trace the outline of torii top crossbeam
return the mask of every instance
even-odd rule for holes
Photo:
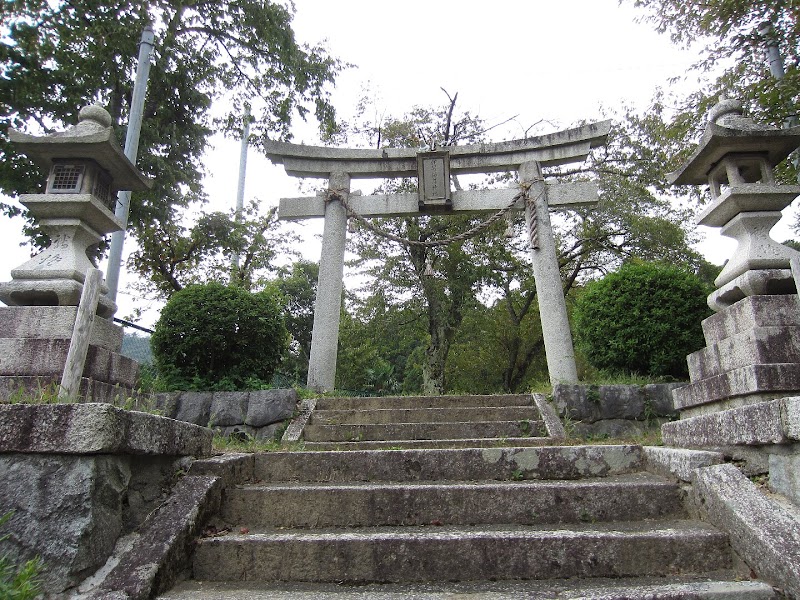
[[[611,127],[611,121],[602,121],[536,137],[502,142],[446,147],[450,155],[450,171],[455,174],[488,173],[518,169],[521,164],[534,161],[543,166],[555,166],[582,161],[592,149],[604,144]],[[301,145],[279,142],[268,142],[265,147],[266,155],[273,164],[283,164],[288,175],[298,177],[327,178],[333,173],[346,173],[352,178],[380,178],[409,177],[417,175],[417,149],[395,148],[371,149],[351,149]]]

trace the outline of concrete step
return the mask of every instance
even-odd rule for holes
[[[575,580],[475,582],[412,584],[376,584],[353,586],[334,584],[233,582],[186,581],[158,598],[162,600],[435,600],[702,600],[777,600],[779,596],[772,587],[762,582],[736,580],[734,574],[720,573],[713,579],[673,576],[666,581],[662,578],[643,578]]]
[[[645,458],[640,445],[610,445],[605,446],[557,446],[413,450],[368,450],[313,452],[273,452],[258,454],[253,457],[253,476],[256,481],[278,482],[285,481],[327,482],[384,481],[452,481],[509,480],[520,477],[525,480],[570,479],[612,476],[644,470]]]
[[[507,395],[476,395],[442,396],[398,396],[376,397],[322,397],[317,400],[317,410],[366,410],[391,408],[396,409],[435,408],[524,406],[535,406],[531,394],[509,394]]]
[[[365,441],[428,440],[476,439],[485,438],[522,438],[546,435],[541,421],[533,420],[523,420],[521,421],[497,421],[430,423],[397,423],[334,425],[318,425],[310,424],[305,427],[304,434],[305,441],[340,442]]]
[[[277,531],[236,534],[200,539],[196,547],[193,569],[194,578],[201,580],[253,580],[369,583],[376,582],[419,582],[469,580],[660,576],[688,573],[696,574],[731,568],[732,559],[726,536],[708,525],[685,521],[572,525],[568,528],[507,526],[445,527],[411,527]]]
[[[396,483],[354,483],[344,484],[296,483],[247,485],[226,490],[220,516],[232,531],[269,527],[288,528],[402,526],[430,525],[513,524],[529,525],[617,521],[685,517],[678,485],[644,473],[578,481],[551,481]]]
[[[546,437],[530,437],[526,438],[485,438],[471,439],[465,438],[433,440],[397,440],[387,441],[371,440],[347,442],[304,442],[304,449],[311,451],[341,451],[374,450],[386,449],[390,450],[409,449],[450,449],[473,448],[524,447],[542,446],[552,444],[552,438]]]
[[[410,408],[397,409],[385,408],[380,409],[348,410],[315,410],[309,424],[320,425],[359,424],[415,423],[468,422],[491,421],[512,421],[535,420],[539,419],[539,412],[534,406],[510,406],[506,407]]]

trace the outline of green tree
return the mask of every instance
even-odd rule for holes
[[[271,292],[265,291],[253,294],[243,289],[213,282],[205,285],[191,285],[173,294],[164,308],[156,325],[151,340],[155,360],[160,379],[167,389],[185,390],[246,389],[269,383],[287,348],[288,336],[279,299]]]
[[[791,120],[797,123],[797,111],[800,89],[800,12],[796,2],[788,0],[718,0],[714,2],[695,0],[633,0],[633,5],[643,10],[643,20],[651,23],[658,31],[669,34],[674,42],[685,46],[703,44],[703,56],[694,69],[706,79],[712,70],[716,75],[703,89],[696,90],[683,99],[670,99],[679,109],[660,140],[668,145],[681,144],[684,150],[674,156],[671,166],[676,168],[686,156],[704,126],[705,115],[723,94],[743,101],[757,120],[779,126]],[[770,70],[765,55],[769,45],[775,46],[783,60],[780,66],[785,75],[777,78]],[[786,160],[778,175],[785,181],[797,181],[797,165]]]
[[[414,246],[401,246],[360,228],[354,239],[354,248],[360,259],[354,262],[369,279],[361,292],[369,297],[381,293],[386,302],[411,310],[427,321],[424,390],[430,394],[470,388],[485,390],[491,381],[495,391],[518,391],[528,385],[532,377],[541,377],[544,350],[524,219],[520,213],[510,223],[512,238],[504,237],[504,224],[498,223],[475,237],[436,249]],[[558,253],[564,295],[569,296],[573,288],[587,279],[614,270],[631,256],[649,260],[664,258],[697,270],[701,257],[690,248],[689,211],[674,208],[675,199],[660,176],[668,150],[653,141],[654,134],[666,126],[658,115],[639,116],[628,110],[613,131],[607,146],[596,152],[585,166],[547,169],[546,176],[566,180],[600,176],[600,205],[576,210],[556,218]],[[452,97],[449,103],[438,109],[416,108],[402,118],[387,118],[375,128],[350,126],[356,131],[369,133],[374,144],[419,146],[442,138],[444,124],[475,142],[490,128],[468,113],[463,118],[457,114]],[[407,239],[426,240],[456,236],[481,220],[473,217],[452,216],[384,220],[379,223],[383,229]],[[478,341],[487,349],[489,364],[478,359],[480,352],[468,346]],[[507,173],[486,183],[506,185],[513,179]],[[452,366],[447,365],[453,346],[458,346]],[[484,328],[479,335],[475,330],[479,323]]]
[[[709,290],[696,275],[677,267],[658,263],[630,262],[617,271],[589,284],[578,298],[573,312],[578,346],[590,363],[596,368],[613,372],[680,378],[688,375],[686,356],[705,345],[700,322],[712,313],[705,302]]]
[[[169,261],[195,242],[180,222],[186,206],[206,200],[201,186],[202,156],[214,129],[237,133],[245,101],[253,104],[253,137],[257,142],[272,137],[288,138],[291,119],[296,115],[305,118],[312,111],[327,132],[334,127],[334,113],[326,90],[342,66],[322,49],[298,43],[291,28],[292,8],[262,0],[184,2],[180,0],[15,0],[4,2],[0,23],[0,191],[12,195],[38,190],[44,180],[43,174],[7,142],[9,127],[36,133],[60,130],[75,122],[81,106],[98,101],[108,108],[122,141],[129,112],[138,41],[145,23],[152,23],[156,39],[141,135],[138,166],[156,182],[151,192],[133,194],[129,226],[139,240],[141,257],[134,262],[146,279],[152,271],[163,277],[153,284],[161,289],[174,267]],[[15,209],[3,204],[0,208],[8,214]],[[227,113],[221,106],[233,106]]]
[[[440,394],[446,390],[445,367],[451,345],[461,323],[466,306],[473,302],[485,273],[485,263],[475,248],[480,236],[469,240],[461,239],[437,248],[413,244],[438,239],[449,239],[462,233],[478,222],[475,218],[460,216],[435,217],[424,216],[415,218],[377,220],[378,226],[389,233],[412,241],[411,245],[401,245],[361,227],[354,237],[354,249],[360,258],[354,262],[369,279],[368,291],[374,292],[379,288],[384,288],[388,300],[414,308],[427,319],[427,345],[423,367],[423,392],[430,394]],[[433,109],[416,107],[402,118],[389,117],[371,129],[367,127],[354,128],[380,147],[452,146],[466,141],[475,142],[481,139],[486,129],[482,121],[469,113],[455,113],[457,93],[443,106]],[[385,186],[383,192],[415,191],[415,182],[403,181]]]
[[[314,312],[319,271],[319,264],[300,259],[289,267],[279,270],[277,278],[270,282],[268,288],[273,290],[281,297],[284,308],[284,320],[291,339],[288,352],[281,366],[281,372],[300,383],[305,384],[308,369],[314,317]]]
[[[278,270],[274,262],[277,257],[297,254],[293,247],[298,237],[288,232],[277,220],[276,208],[259,215],[259,203],[254,201],[243,212],[243,219],[236,219],[235,211],[202,213],[191,227],[185,227],[173,221],[162,222],[154,221],[139,234],[140,246],[131,253],[128,264],[143,277],[135,286],[143,293],[165,300],[188,285],[211,281],[238,286],[251,291],[263,289]],[[239,268],[232,269],[232,256],[239,255]]]

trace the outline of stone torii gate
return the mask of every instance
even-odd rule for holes
[[[610,120],[527,139],[451,147],[429,152],[418,152],[413,149],[344,149],[271,142],[266,147],[266,156],[275,164],[282,164],[289,176],[328,179],[328,190],[312,197],[281,198],[278,215],[283,221],[325,217],[307,385],[318,391],[333,390],[335,379],[348,209],[362,217],[414,216],[460,212],[495,212],[508,209],[525,211],[531,243],[532,260],[549,374],[551,382],[578,382],[574,353],[548,209],[596,204],[598,194],[595,182],[553,183],[543,180],[541,168],[584,161],[592,148],[605,144],[610,128]],[[512,171],[519,172],[519,188],[450,191],[450,175]],[[401,178],[419,177],[419,193],[360,195],[350,192],[351,179]]]

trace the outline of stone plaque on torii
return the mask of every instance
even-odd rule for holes
[[[361,217],[415,216],[437,214],[496,212],[509,209],[525,210],[531,244],[532,260],[549,374],[551,382],[577,383],[577,371],[548,208],[564,208],[595,204],[599,198],[595,182],[556,183],[544,181],[541,168],[584,161],[592,148],[605,144],[610,128],[609,120],[527,139],[449,147],[422,153],[412,149],[344,149],[271,142],[266,147],[266,155],[275,164],[282,164],[289,176],[328,179],[328,190],[316,196],[280,199],[279,214],[281,220],[299,220],[318,217],[325,218],[307,385],[312,389],[329,391],[334,388],[339,327],[348,208]],[[519,173],[519,186],[502,189],[450,190],[450,175],[513,171]],[[350,179],[402,178],[419,177],[419,193],[359,195],[350,191]]]

